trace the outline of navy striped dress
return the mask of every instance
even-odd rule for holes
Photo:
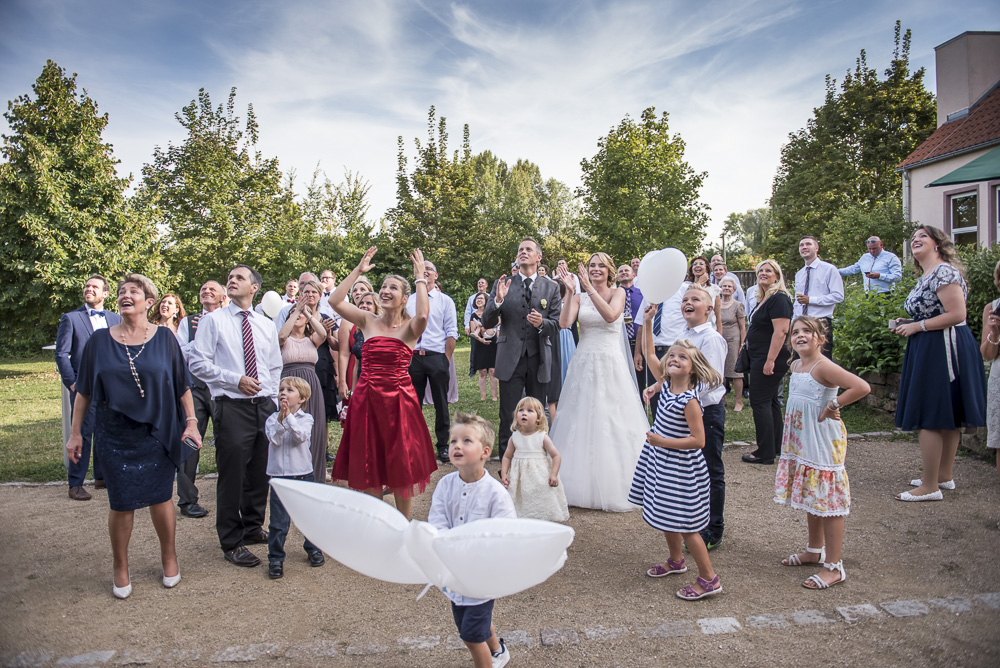
[[[655,529],[673,533],[696,533],[707,527],[709,520],[709,499],[710,481],[707,467],[701,449],[674,449],[652,446],[647,441],[642,450],[634,475],[629,495],[629,502],[641,506],[644,520]],[[694,389],[678,394],[672,394],[665,382],[652,429],[653,433],[669,438],[681,438],[691,435],[683,412],[687,404],[698,396]]]

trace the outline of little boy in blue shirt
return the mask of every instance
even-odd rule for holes
[[[450,461],[458,470],[441,478],[434,491],[428,521],[431,525],[440,530],[448,529],[481,519],[496,517],[517,517],[510,495],[500,482],[485,471],[485,464],[491,455],[495,432],[490,422],[475,414],[457,413],[451,428],[449,450]],[[461,638],[470,650],[476,668],[500,668],[508,663],[510,655],[502,639],[498,639],[492,623],[493,599],[473,599],[444,588],[444,592],[451,601],[453,616]]]

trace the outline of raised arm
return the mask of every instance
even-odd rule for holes
[[[504,274],[494,283],[481,319],[484,328],[490,329],[496,327],[500,317],[500,307],[506,296],[511,279]]]
[[[645,310],[643,316],[642,336],[647,368],[652,374],[656,381],[663,381],[662,366],[659,359],[656,355],[652,324],[653,318],[658,309],[657,304],[650,304]]]
[[[415,287],[415,306],[414,313],[406,324],[406,331],[409,335],[407,339],[414,343],[426,329],[429,316],[429,303],[427,287],[427,281],[424,277],[424,257],[421,249],[414,249],[410,256],[413,267]]]
[[[565,288],[559,322],[560,327],[564,329],[570,328],[577,320],[579,309],[579,297],[575,291],[575,283],[572,279],[573,276],[559,266],[556,270],[558,279]]]
[[[329,304],[339,315],[364,331],[371,314],[355,306],[346,300],[351,286],[363,275],[369,271],[375,266],[371,261],[377,250],[376,246],[372,246],[366,252],[356,268],[343,280],[337,286],[329,298]]]
[[[589,295],[594,306],[605,321],[609,323],[613,322],[623,313],[626,295],[624,289],[618,288],[613,291],[610,300],[605,300],[595,288],[582,262],[579,266],[578,279],[582,290]]]
[[[292,308],[278,332],[278,336],[279,346],[283,346],[293,329],[299,315],[305,307],[304,302],[300,300],[292,306]]]

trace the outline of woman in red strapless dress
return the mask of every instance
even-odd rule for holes
[[[402,276],[387,276],[379,292],[381,316],[362,310],[344,300],[350,286],[373,267],[371,260],[377,248],[371,247],[351,274],[341,282],[330,298],[330,304],[341,316],[361,329],[365,338],[362,350],[362,371],[349,402],[343,436],[332,469],[333,480],[347,480],[349,487],[380,497],[385,486],[394,494],[397,509],[409,519],[412,497],[423,492],[437,466],[430,434],[408,372],[413,347],[426,326],[429,309],[422,251],[415,249],[412,255],[416,287],[416,313],[411,319],[404,308],[410,292],[410,285]]]

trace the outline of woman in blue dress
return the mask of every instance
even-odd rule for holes
[[[966,322],[966,299],[968,290],[953,241],[939,228],[922,224],[911,237],[911,251],[918,277],[917,283],[905,301],[904,308],[914,321],[896,324],[895,332],[908,338],[901,374],[895,421],[896,426],[904,430],[918,430],[924,475],[910,483],[917,488],[895,496],[900,501],[934,501],[943,499],[942,489],[954,489],[953,466],[962,428],[985,426],[986,383],[982,357],[977,343]]]
[[[97,402],[94,447],[106,465],[105,478],[110,508],[109,531],[113,554],[113,595],[126,599],[132,590],[128,565],[128,547],[136,509],[148,507],[160,544],[164,586],[171,589],[181,580],[175,546],[175,510],[172,500],[174,472],[201,443],[182,352],[171,330],[148,323],[146,312],[156,300],[158,290],[148,278],[128,273],[118,285],[117,306],[123,322],[111,328],[95,331],[83,350],[77,384],[72,431],[66,447],[70,459],[76,462],[82,448],[81,423],[92,401]]]

